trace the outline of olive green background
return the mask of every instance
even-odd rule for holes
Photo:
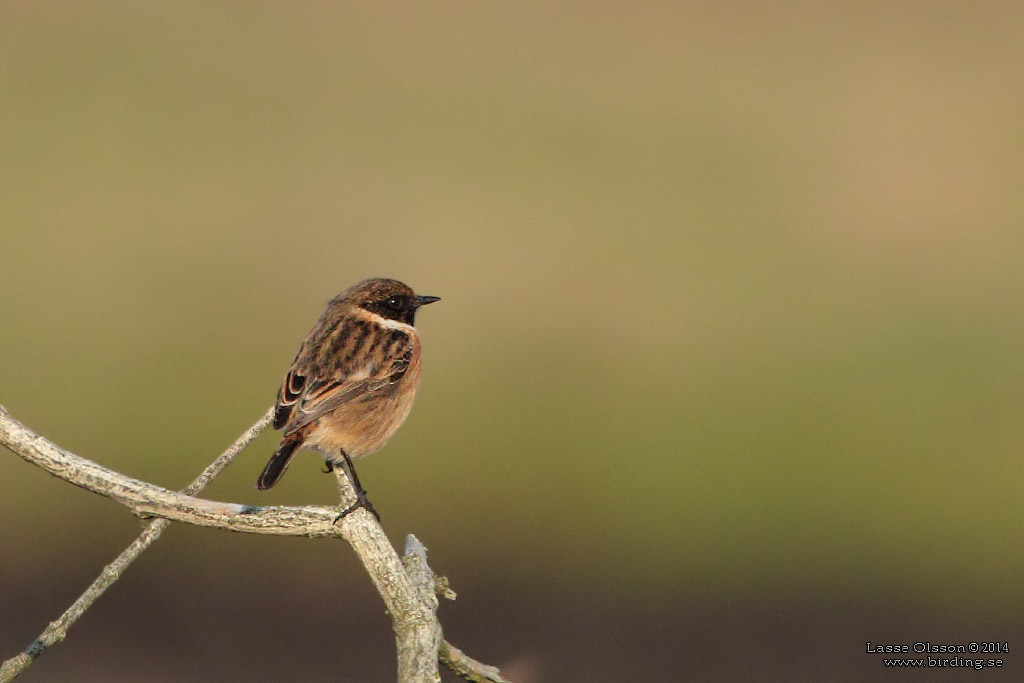
[[[397,437],[358,469],[393,541],[415,532],[461,597],[440,610],[450,640],[522,682],[661,680],[1020,680],[1022,665],[1024,290],[1024,8],[1014,3],[471,3],[8,3],[0,11],[0,402],[35,431],[100,464],[167,487],[180,488],[269,407],[291,356],[329,297],[365,276],[391,276],[444,300],[420,313],[425,368],[416,407]],[[24,681],[262,681],[389,680],[394,668],[390,626],[365,574],[345,545],[173,527]],[[139,531],[135,519],[117,505],[53,479],[5,451],[0,457],[0,658],[22,650]],[[252,487],[276,441],[265,435],[206,491],[210,498],[255,504],[335,503],[335,490],[313,455],[301,456],[271,493]],[[979,672],[948,669],[888,675],[864,642],[953,642],[1009,641],[1003,669]]]

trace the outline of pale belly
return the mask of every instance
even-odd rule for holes
[[[353,459],[373,453],[382,447],[406,419],[411,409],[416,389],[416,383],[406,381],[399,384],[391,395],[370,397],[366,400],[357,400],[343,405],[329,414],[320,418],[307,436],[305,446],[314,448],[331,461],[337,463],[342,462],[342,449]]]

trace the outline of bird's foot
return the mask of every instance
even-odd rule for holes
[[[369,500],[365,491],[360,491],[357,495],[357,501],[343,510],[335,520],[335,524],[342,519],[359,508],[364,508],[374,515],[379,524],[381,518]]]

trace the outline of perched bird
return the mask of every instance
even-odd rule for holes
[[[328,471],[343,463],[357,493],[358,501],[342,513],[342,517],[361,505],[376,514],[359,482],[351,460],[379,450],[405,420],[411,408],[421,373],[421,346],[413,321],[420,306],[440,300],[436,296],[417,296],[409,286],[392,279],[376,278],[362,281],[335,297],[305,338],[279,390],[274,417],[274,429],[283,429],[283,439],[258,479],[257,489],[270,489],[284,473],[294,454],[302,448],[313,448],[326,458]]]

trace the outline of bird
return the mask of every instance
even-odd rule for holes
[[[256,489],[266,490],[278,483],[297,451],[306,448],[319,452],[326,460],[327,473],[342,464],[356,492],[357,501],[342,512],[338,519],[363,506],[378,517],[359,481],[352,460],[380,450],[405,420],[413,404],[421,372],[421,343],[413,322],[419,307],[438,301],[440,297],[416,295],[408,285],[390,278],[371,278],[358,283],[333,298],[303,341],[278,391],[273,420],[274,429],[283,431],[282,440],[257,480]]]

